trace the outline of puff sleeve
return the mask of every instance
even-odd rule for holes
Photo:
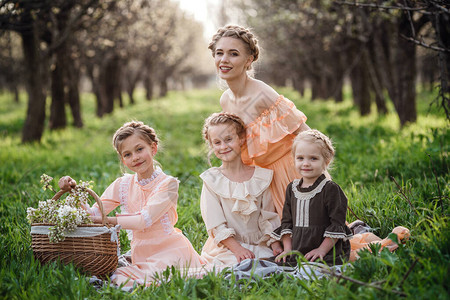
[[[209,236],[213,238],[215,243],[218,244],[222,241],[230,237],[235,236],[235,229],[227,227],[227,221],[224,214],[222,205],[221,205],[219,196],[213,191],[204,183],[203,184],[200,203],[202,216]]]
[[[256,157],[267,152],[269,142],[270,143],[275,143],[281,140],[286,136],[295,132],[299,128],[302,123],[306,122],[307,118],[304,113],[297,109],[294,103],[288,99],[280,95],[273,105],[261,113],[259,117],[247,125],[246,127],[248,154],[250,158]]]
[[[156,192],[146,199],[146,203],[139,213],[128,215],[117,215],[118,224],[122,225],[122,228],[134,230],[142,230],[151,226],[154,221],[158,220],[173,207],[176,207],[178,196],[178,180],[172,177],[168,176],[161,184]]]

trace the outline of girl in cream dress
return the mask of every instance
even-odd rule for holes
[[[241,147],[245,142],[245,129],[242,120],[236,116],[228,113],[212,114],[205,122],[203,130],[204,138],[214,153],[222,162],[221,167],[213,167],[207,170],[200,175],[203,181],[201,197],[201,211],[208,233],[208,238],[202,250],[201,256],[208,261],[210,266],[230,266],[247,259],[269,257],[281,253],[282,249],[280,243],[270,237],[270,233],[281,224],[272,201],[270,187],[273,171],[259,167],[245,165],[241,158]]]

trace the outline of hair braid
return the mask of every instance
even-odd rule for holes
[[[227,124],[234,127],[239,138],[245,138],[246,129],[245,128],[245,124],[240,117],[231,113],[223,112],[219,113],[214,113],[207,118],[204,123],[202,131],[202,135],[209,148],[208,157],[208,161],[211,166],[210,157],[213,151],[211,145],[209,133],[209,129],[213,126],[221,125],[223,124]]]
[[[319,131],[315,129],[311,129],[309,130],[303,131],[298,134],[294,140],[292,148],[292,152],[295,156],[296,147],[298,142],[302,140],[307,141],[312,143],[316,143],[320,145],[322,154],[327,165],[330,165],[333,159],[335,154],[335,150],[331,140],[326,135]]]
[[[121,146],[124,140],[130,136],[134,134],[138,134],[145,141],[150,145],[154,144],[159,145],[159,140],[155,131],[153,128],[146,125],[142,122],[138,121],[132,121],[126,123],[115,132],[112,142],[113,146],[120,156],[121,150]]]
[[[209,142],[209,136],[208,131],[210,127],[223,124],[232,124],[236,130],[237,136],[242,137],[245,133],[245,125],[241,118],[234,114],[225,112],[219,113],[214,113],[208,117],[205,121],[202,132],[203,137],[206,142]]]
[[[252,32],[248,29],[238,25],[228,25],[219,29],[213,37],[208,47],[212,51],[212,55],[215,56],[216,45],[219,40],[223,37],[231,37],[239,39],[245,44],[249,54],[253,56],[253,62],[258,60],[260,51],[257,39]]]

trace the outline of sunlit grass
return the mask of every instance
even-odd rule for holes
[[[64,175],[94,182],[94,190],[100,194],[121,172],[117,156],[111,144],[112,135],[119,126],[130,120],[140,120],[156,129],[163,144],[156,158],[167,173],[177,177],[180,181],[178,208],[179,219],[177,224],[199,252],[207,236],[200,212],[199,201],[202,183],[198,175],[208,168],[207,150],[201,136],[203,121],[210,113],[219,111],[220,90],[197,90],[185,92],[170,92],[167,97],[146,101],[143,91],[136,91],[136,105],[131,107],[124,96],[125,109],[116,108],[112,114],[97,119],[95,114],[96,104],[92,94],[84,94],[82,98],[83,121],[85,125],[81,130],[70,126],[63,130],[45,131],[41,143],[21,144],[21,132],[26,112],[26,102],[23,93],[19,103],[13,103],[10,95],[0,94],[0,216],[0,236],[3,242],[0,247],[0,298],[16,299],[69,298],[182,298],[301,298],[393,298],[392,289],[402,290],[410,298],[446,298],[448,294],[448,267],[450,258],[449,209],[450,180],[448,159],[450,134],[443,113],[429,105],[435,96],[426,91],[419,91],[417,98],[419,115],[417,122],[401,128],[392,104],[388,102],[389,113],[385,116],[378,116],[375,105],[368,116],[360,117],[349,96],[350,92],[347,86],[343,103],[329,101],[310,101],[289,88],[277,89],[296,104],[308,117],[308,125],[324,132],[332,138],[337,150],[334,166],[330,173],[348,196],[349,206],[357,216],[367,222],[379,236],[386,237],[393,227],[401,225],[411,229],[412,239],[394,254],[373,255],[368,254],[346,271],[346,275],[367,282],[385,280],[382,291],[341,280],[296,281],[277,275],[270,279],[242,285],[224,279],[222,275],[210,275],[202,279],[184,279],[179,276],[145,290],[139,289],[130,294],[106,286],[97,292],[80,273],[72,268],[55,265],[41,266],[33,260],[30,244],[29,226],[25,220],[26,208],[50,197],[52,192],[40,190],[39,177],[44,172],[56,179]],[[420,260],[400,289],[400,283],[415,259]],[[349,212],[347,216],[348,221],[355,220],[355,216]],[[405,196],[400,193],[392,178],[396,180]],[[125,248],[130,246],[124,241]]]

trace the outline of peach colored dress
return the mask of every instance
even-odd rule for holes
[[[256,166],[252,178],[244,182],[234,182],[225,177],[218,168],[212,167],[200,175],[203,181],[203,186],[201,196],[201,211],[209,236],[202,250],[202,257],[208,261],[207,269],[231,266],[237,263],[237,259],[232,252],[220,242],[232,236],[244,247],[253,252],[257,258],[263,258],[273,256],[273,251],[268,247],[275,241],[269,234],[280,225],[280,220],[274,209],[269,188],[273,171]]]
[[[274,171],[272,182],[270,188],[272,193],[272,197],[276,211],[281,218],[287,185],[295,179],[300,177],[295,168],[291,149],[295,136],[293,133],[308,119],[305,115],[295,107],[294,103],[288,99],[280,95],[273,105],[262,112],[258,118],[246,125],[247,142],[242,151],[242,159],[245,164],[250,165],[256,165],[261,167],[270,169]],[[227,107],[223,107],[223,110],[240,115],[246,113],[244,112],[227,110]]]
[[[177,221],[178,180],[165,174],[158,168],[150,179],[138,182],[136,174],[127,174],[115,180],[106,190],[101,197],[104,208],[107,214],[120,205],[122,210],[121,214],[117,214],[117,220],[123,229],[132,229],[131,251],[132,265],[118,268],[112,277],[113,282],[119,285],[128,281],[127,286],[132,286],[134,282],[149,285],[153,280],[153,275],[164,270],[169,266],[186,267],[200,267],[204,262],[181,231],[173,226]],[[101,215],[96,203],[91,209],[91,213],[95,215]]]

